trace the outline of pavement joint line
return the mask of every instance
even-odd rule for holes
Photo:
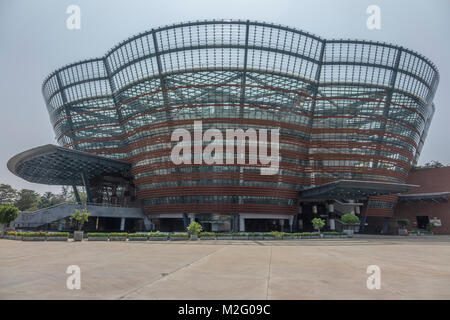
[[[229,247],[222,247],[199,258],[176,269],[170,272],[164,273],[164,275],[160,274],[158,278],[151,281],[128,291],[119,296],[120,297],[115,298],[115,300],[121,300],[125,298],[129,295],[136,292],[145,287],[148,287],[153,285],[159,281],[163,279],[166,279],[175,273],[184,269],[202,260],[227,248]]]
[[[272,258],[272,254],[273,246],[270,246],[270,252],[269,263],[268,270],[267,281],[266,296],[266,300],[270,299],[269,298],[269,294],[270,278],[271,268]]]

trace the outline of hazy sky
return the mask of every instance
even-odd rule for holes
[[[363,39],[387,42],[400,45],[419,52],[436,64],[440,72],[440,83],[434,100],[437,108],[419,164],[434,160],[438,160],[445,164],[450,164],[450,92],[450,0],[444,0],[340,0],[273,0],[162,0],[156,1],[64,0],[42,1],[0,0],[0,90],[1,96],[0,109],[0,183],[7,183],[16,188],[30,188],[40,192],[57,191],[61,188],[28,183],[9,172],[5,164],[12,156],[27,149],[50,143],[56,143],[41,91],[42,82],[47,75],[56,69],[70,63],[103,55],[117,43],[137,33],[164,25],[192,20],[217,19],[250,19],[286,25],[307,31],[325,38]],[[81,6],[81,30],[69,30],[66,26],[67,15],[66,10],[70,4]],[[378,5],[381,9],[381,30],[369,30],[366,26],[368,5]]]

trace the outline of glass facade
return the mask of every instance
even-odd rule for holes
[[[433,98],[439,78],[436,66],[419,54],[398,46],[367,41],[327,40],[293,28],[257,22],[225,20],[182,23],[156,29],[134,36],[110,50],[104,57],[76,63],[57,70],[44,81],[43,92],[59,145],[129,162],[139,197],[147,214],[174,213],[223,214],[244,213],[272,213],[297,214],[300,189],[342,179],[405,183],[410,167],[418,158],[434,112]],[[280,169],[277,175],[261,176],[258,167],[250,165],[176,165],[170,161],[170,152],[175,143],[170,140],[171,133],[178,128],[192,129],[194,120],[202,120],[204,129],[280,129]]]

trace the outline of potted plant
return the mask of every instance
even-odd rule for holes
[[[323,237],[321,233],[320,234],[320,229],[324,227],[325,225],[325,221],[323,219],[319,218],[315,218],[310,222],[312,222],[314,229],[318,230],[318,233],[320,237]]]
[[[108,233],[87,233],[88,241],[108,241],[109,235]]]
[[[187,233],[172,233],[170,236],[170,240],[173,241],[178,241],[189,240],[189,234]]]
[[[83,239],[83,233],[82,228],[85,222],[87,222],[90,215],[86,208],[81,211],[79,209],[75,209],[74,212],[69,217],[71,221],[75,221],[78,230],[74,232],[74,241],[82,241]]]
[[[67,232],[54,232],[52,233],[46,233],[47,241],[67,241],[69,237],[69,233]]]
[[[128,234],[126,233],[110,233],[109,235],[109,239],[112,241],[126,241]]]
[[[359,225],[360,220],[359,219],[356,215],[352,214],[345,214],[341,216],[341,222],[345,224],[343,232],[347,234],[347,237],[352,237],[354,232],[354,228],[358,225]]]
[[[203,228],[202,227],[199,223],[194,221],[195,222],[191,222],[189,226],[188,225],[187,230],[190,235],[190,239],[192,240],[196,240],[198,239],[198,235],[202,232]]]
[[[148,235],[148,240],[153,241],[167,241],[168,238],[168,234],[157,231],[158,232],[150,232]]]
[[[148,234],[146,233],[135,233],[131,234],[128,234],[128,237],[129,241],[146,241],[148,238]]]
[[[0,238],[2,238],[3,237],[6,226],[17,218],[19,210],[17,207],[12,204],[4,204],[0,205],[0,225],[1,231]]]
[[[398,230],[398,234],[402,236],[407,236],[408,234],[407,228],[406,228],[410,223],[409,219],[399,219],[398,218],[397,223],[400,228]]]
[[[198,235],[200,236],[200,240],[214,240],[216,239],[215,234],[214,232],[202,232]]]

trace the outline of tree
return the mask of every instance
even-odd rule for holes
[[[341,222],[345,223],[346,224],[358,224],[360,221],[358,217],[356,215],[352,214],[345,214],[341,216]]]
[[[75,209],[74,212],[69,217],[71,221],[75,221],[76,222],[78,231],[81,231],[83,226],[85,222],[87,222],[90,215],[90,214],[85,207],[81,213],[79,209]]]
[[[203,229],[201,225],[197,222],[192,222],[187,228],[187,230],[190,234],[195,235],[197,235],[201,233]]]
[[[0,204],[3,204],[14,203],[15,200],[17,195],[17,190],[16,190],[9,185],[7,184],[0,184]]]
[[[12,204],[4,204],[0,205],[0,224],[2,225],[1,236],[3,236],[4,231],[4,227],[8,225],[8,224],[16,219],[19,211],[19,209]]]
[[[40,198],[40,200],[38,206],[40,208],[44,208],[56,205],[65,202],[66,200],[65,196],[62,194],[54,194],[51,192],[45,192]]]
[[[410,223],[409,219],[405,219],[407,218],[403,219],[399,219],[397,220],[397,224],[399,225],[401,229],[405,229]]]
[[[39,203],[40,198],[39,194],[32,190],[27,189],[23,189],[18,192],[18,194],[17,198],[15,202],[16,208],[17,206],[20,211],[29,210],[27,209],[37,208]]]
[[[325,221],[320,218],[315,218],[311,221],[312,223],[314,228],[320,233],[320,229],[325,226]]]

